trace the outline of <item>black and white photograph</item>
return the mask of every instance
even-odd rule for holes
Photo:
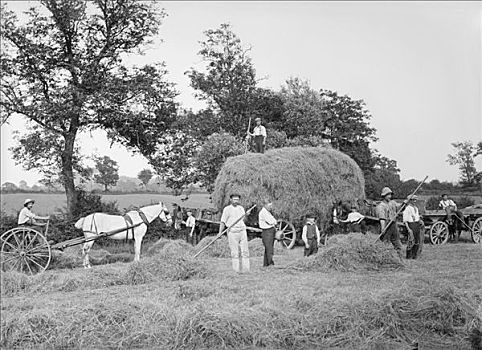
[[[316,349],[404,350],[482,350],[482,1],[190,1],[130,0],[0,0],[0,128],[1,132],[0,285],[0,349],[20,349],[307,350]]]

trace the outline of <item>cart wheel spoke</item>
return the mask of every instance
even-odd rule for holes
[[[471,233],[471,237],[473,242],[475,243],[479,243],[481,242],[482,228],[482,217],[480,217],[476,219],[472,226]]]
[[[436,221],[430,228],[430,233],[429,231],[430,239],[431,243],[435,245],[440,244],[445,244],[449,237],[449,230],[448,225],[444,222],[440,221]]]
[[[29,274],[33,274],[47,269],[50,262],[51,256],[50,247],[45,237],[35,229],[21,227],[10,230],[2,236],[2,241],[1,252],[2,256],[1,267],[3,271],[11,271],[15,270]]]
[[[44,266],[41,265],[34,260],[33,257],[27,257],[27,259],[28,259],[40,268],[39,271],[40,271],[44,270]]]

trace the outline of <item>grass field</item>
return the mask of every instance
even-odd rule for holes
[[[187,201],[181,201],[182,196],[175,196],[164,194],[123,194],[121,195],[102,195],[102,200],[107,202],[116,201],[120,211],[131,206],[138,206],[147,205],[161,201],[166,204],[169,209],[172,209],[172,204],[176,203],[183,207],[196,208],[205,208],[212,207],[208,194],[191,194]],[[30,198],[34,199],[36,203],[33,210],[40,215],[48,215],[53,213],[66,206],[66,198],[65,194],[41,194],[31,193],[27,194],[21,193],[13,194],[1,194],[1,204],[6,213],[16,215],[21,208],[25,199]]]
[[[117,263],[86,270],[80,268],[50,271],[34,277],[2,276],[1,321],[1,348],[130,349],[398,349],[412,349],[411,344],[418,341],[419,349],[480,349],[480,339],[470,340],[468,328],[476,329],[482,315],[481,245],[475,245],[464,239],[461,243],[438,246],[425,245],[421,259],[407,261],[404,268],[388,271],[324,272],[291,270],[286,267],[302,257],[303,249],[297,248],[275,257],[275,268],[262,268],[262,257],[251,257],[251,272],[247,274],[233,274],[229,259],[200,257],[197,265],[206,269],[206,276],[175,280],[163,279],[138,282],[142,271],[133,263]],[[126,279],[126,273],[137,272],[136,283]]]

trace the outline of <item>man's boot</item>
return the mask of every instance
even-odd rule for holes
[[[239,273],[240,271],[239,259],[237,258],[232,258],[232,267],[235,272]]]
[[[242,258],[242,272],[249,272],[250,270],[250,262],[249,258]]]

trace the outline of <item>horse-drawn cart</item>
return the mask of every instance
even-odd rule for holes
[[[471,238],[474,243],[480,243],[482,232],[482,205],[474,205],[460,210],[464,217],[459,217],[454,213],[452,223],[448,222],[446,212],[443,210],[426,210],[423,216],[423,220],[426,228],[429,233],[430,241],[433,244],[445,244],[453,234],[456,239],[456,225],[460,225],[463,231],[467,231],[470,232]]]
[[[0,254],[0,263],[2,271],[16,271],[26,273],[32,275],[46,270],[50,263],[53,249],[63,250],[68,247],[79,245],[96,240],[102,237],[108,237],[124,231],[130,230],[140,225],[135,225],[107,232],[100,232],[96,237],[80,237],[53,244],[47,240],[49,222],[48,220],[44,232],[34,226],[20,226],[9,230],[0,236],[0,243],[1,247]]]
[[[82,230],[84,236],[53,244],[52,240],[48,241],[47,236],[49,225],[48,220],[43,233],[40,227],[22,225],[8,230],[0,236],[0,267],[2,271],[17,271],[33,275],[46,270],[50,264],[53,249],[63,250],[65,248],[83,244],[84,267],[90,267],[88,253],[92,245],[97,239],[105,237],[120,240],[126,240],[130,239],[135,241],[135,260],[139,260],[142,240],[147,230],[147,225],[157,218],[164,222],[171,223],[171,217],[167,209],[162,202],[132,210],[123,215],[112,215],[104,213],[93,213],[81,218],[76,222],[75,227]]]

